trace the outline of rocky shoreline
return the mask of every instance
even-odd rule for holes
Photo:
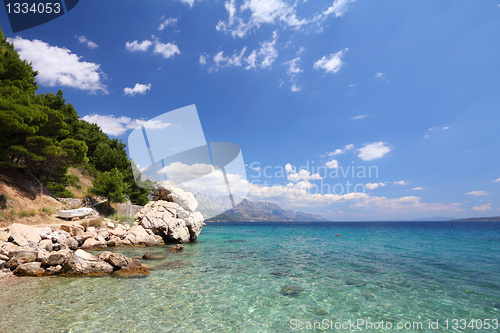
[[[77,224],[64,224],[57,227],[44,227],[38,228],[17,223],[10,225],[5,232],[0,232],[0,279],[14,276],[49,276],[53,275],[70,276],[98,276],[111,274],[120,277],[136,277],[149,275],[149,270],[137,259],[129,258],[121,254],[105,251],[96,256],[84,250],[94,250],[120,246],[154,246],[173,243],[178,244],[171,249],[175,251],[182,249],[181,243],[196,241],[204,224],[202,215],[195,211],[198,205],[192,194],[177,188],[163,188],[156,191],[154,200],[146,205],[137,215],[133,226],[108,222],[101,227]]]

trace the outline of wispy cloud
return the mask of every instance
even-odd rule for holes
[[[163,31],[166,27],[171,26],[176,26],[178,22],[178,19],[176,18],[169,18],[165,19],[162,15],[161,22],[157,28],[159,31]]]
[[[353,144],[348,144],[341,148],[338,148],[331,152],[328,152],[323,155],[321,155],[321,157],[325,157],[327,156],[331,157],[346,153],[347,152],[355,148]]]
[[[374,77],[376,78],[374,79],[379,79],[384,81],[387,82],[388,82],[387,78],[385,74],[381,72],[377,72]]]
[[[293,78],[296,75],[303,72],[303,69],[300,68],[301,57],[297,57],[293,59],[284,63],[288,68],[287,73],[289,75]]]
[[[195,2],[195,0],[178,0],[181,2],[185,4],[191,8],[192,8]]]
[[[384,142],[374,142],[372,143],[365,143],[362,148],[358,149],[358,157],[365,161],[369,161],[383,157],[393,149],[393,147]]]
[[[428,129],[428,130],[424,138],[427,139],[430,137],[431,133],[440,132],[446,131],[450,129],[450,127],[449,126],[439,127],[435,126],[433,127]]]
[[[354,0],[334,0],[331,5],[325,9],[314,13],[308,17],[300,17],[297,11],[297,7],[300,3],[299,1],[281,0],[245,0],[241,1],[229,0],[223,3],[228,15],[227,20],[222,20],[217,23],[216,29],[230,34],[235,38],[244,38],[248,33],[257,29],[264,25],[279,25],[285,29],[298,30],[307,30],[307,26],[312,27],[322,22],[331,16],[342,17],[348,10],[349,6]]]
[[[88,40],[86,36],[75,36],[80,43],[84,44],[88,47],[92,49],[94,49],[98,48],[98,44],[95,43],[95,42]]]
[[[287,66],[287,74],[290,78],[290,82],[292,82],[291,91],[294,92],[300,92],[301,90],[297,85],[297,77],[301,72],[302,74],[303,70],[300,66],[301,61],[301,57],[297,55],[297,57],[284,63],[285,66]],[[297,53],[300,53],[304,50],[301,47],[301,50]]]
[[[156,120],[133,119],[124,116],[120,117],[116,117],[111,115],[92,114],[83,117],[82,119],[90,123],[98,124],[105,133],[110,135],[117,136],[124,134],[127,130],[136,128],[141,125],[146,128],[157,129],[165,128],[173,124],[168,123],[164,123],[160,121]]]
[[[350,119],[354,120],[358,120],[363,119],[369,116],[367,115],[369,114],[363,114],[361,115],[355,116]]]
[[[225,21],[219,21],[216,27],[217,30],[229,33],[235,38],[237,37],[241,38],[246,36],[248,32],[258,28],[264,24],[274,25],[279,22],[285,27],[296,29],[307,23],[307,20],[298,18],[296,13],[295,6],[284,1],[280,0],[245,0],[239,6],[235,0],[225,1],[225,8],[228,14],[228,19]]]
[[[491,202],[487,204],[475,206],[472,209],[476,211],[489,211],[493,210]]]
[[[314,68],[318,70],[319,69],[323,69],[328,73],[337,73],[341,68],[344,63],[342,60],[342,58],[348,50],[348,48],[345,48],[345,49],[333,54],[331,54],[328,56],[324,56],[320,59],[315,62],[314,64]]]
[[[129,87],[124,88],[124,94],[133,96],[137,94],[144,94],[151,89],[151,84],[142,84],[136,83],[134,87],[133,88],[129,88]]]
[[[488,192],[484,191],[473,191],[466,193],[466,195],[477,196],[488,196],[489,194]]]
[[[500,178],[499,178],[495,180],[493,181],[495,182],[500,182]]]
[[[91,92],[100,92],[107,94],[107,86],[102,82],[106,76],[100,68],[100,65],[91,62],[81,61],[81,57],[73,53],[68,49],[50,45],[40,40],[29,40],[18,37],[8,40],[13,43],[21,58],[25,59],[32,63],[33,68],[38,72],[37,80],[39,84],[52,87],[59,86],[64,86],[82,90],[87,90]]]
[[[397,185],[407,185],[407,182],[403,180],[399,181],[395,181],[394,184]]]
[[[278,56],[278,52],[276,46],[277,41],[279,36],[275,30],[273,33],[272,39],[260,43],[260,48],[247,53],[248,48],[245,46],[240,51],[236,51],[230,56],[226,55],[224,51],[220,51],[212,57],[206,54],[200,54],[199,63],[206,66],[209,72],[217,71],[223,68],[232,67],[240,67],[247,70],[256,69],[269,69],[275,61]]]
[[[337,17],[342,17],[348,10],[350,4],[356,0],[335,0],[331,6],[326,10],[323,12],[323,16],[327,17],[333,14]]]
[[[420,190],[424,190],[424,188],[422,187],[415,187],[411,190],[419,191]]]

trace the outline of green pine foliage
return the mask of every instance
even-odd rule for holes
[[[94,179],[93,184],[92,193],[102,196],[106,197],[108,201],[119,202],[123,202],[125,199],[125,194],[128,192],[130,185],[125,182],[123,174],[116,168],[111,169],[113,170],[101,173]]]
[[[20,58],[13,45],[9,43],[0,28],[0,168],[18,168],[40,180],[54,195],[70,197],[71,193],[66,188],[75,181],[67,173],[68,167],[77,166],[85,168],[95,178],[93,193],[106,197],[112,201],[121,202],[128,197],[134,204],[146,204],[149,190],[137,185],[126,150],[126,145],[121,140],[111,139],[95,124],[88,123],[80,119],[72,104],[67,104],[60,89],[57,93],[36,94],[38,87],[35,78],[37,74],[28,62]]]

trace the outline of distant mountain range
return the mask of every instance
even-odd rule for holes
[[[468,218],[452,220],[450,221],[457,222],[474,222],[500,222],[500,216],[495,216],[491,217],[486,217]]]
[[[234,208],[226,211],[226,212],[211,218],[205,221],[212,222],[256,222],[272,221],[274,222],[289,221],[299,222],[326,221],[322,216],[315,214],[311,214],[302,212],[283,209],[277,205],[267,202],[250,201],[245,199]]]

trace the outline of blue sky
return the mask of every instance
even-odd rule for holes
[[[192,104],[196,105],[207,141],[232,141],[241,147],[247,170],[250,199],[274,202],[286,208],[319,213],[332,220],[414,219],[428,217],[463,217],[500,215],[500,163],[498,127],[500,120],[500,1],[413,1],[319,0],[315,1],[255,0],[210,1],[206,0],[106,1],[84,0],[68,13],[46,24],[13,35],[4,9],[0,10],[0,25],[20,52],[39,72],[40,92],[64,91],[65,97],[85,119],[98,122],[111,136],[126,139],[132,128],[163,113]],[[370,178],[368,174],[351,174],[352,170],[373,170]]]

